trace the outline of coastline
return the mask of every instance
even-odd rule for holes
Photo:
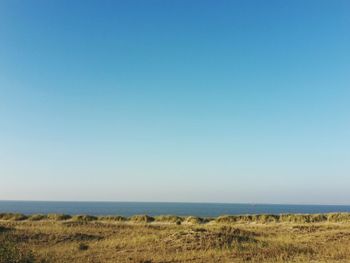
[[[29,215],[34,214],[50,214],[55,213],[75,215],[86,214],[96,216],[105,216],[113,214],[120,215],[126,217],[138,214],[147,214],[151,216],[168,215],[184,216],[215,217],[226,215],[283,214],[312,214],[346,212],[350,212],[350,205],[308,205],[286,204],[259,204],[229,203],[189,203],[167,202],[84,202],[72,201],[68,202],[56,201],[0,201],[0,212],[17,213]]]
[[[225,215],[214,217],[181,216],[173,215],[166,215],[152,216],[145,214],[127,217],[119,215],[109,215],[97,216],[84,214],[78,215],[60,214],[56,213],[48,214],[36,214],[28,215],[17,213],[0,213],[0,221],[42,221],[46,220],[51,221],[81,221],[85,222],[100,221],[132,222],[141,223],[155,223],[159,222],[166,223],[175,223],[179,224],[184,223],[194,223],[199,224],[216,223],[220,224],[235,223],[321,223],[330,222],[334,223],[345,222],[350,222],[350,213],[332,213],[310,214],[269,214]]]

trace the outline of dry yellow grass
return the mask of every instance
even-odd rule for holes
[[[307,220],[296,219],[293,215],[285,216],[289,220],[283,221],[273,216],[249,217],[222,217],[210,220],[204,220],[192,217],[188,218],[183,218],[168,216],[152,218],[143,216],[133,217],[131,221],[118,217],[105,217],[97,218],[84,216],[69,218],[62,220],[49,219],[45,216],[36,216],[34,221],[31,217],[9,216],[0,219],[0,258],[1,256],[1,244],[8,242],[15,244],[17,253],[30,253],[28,261],[12,261],[19,262],[110,262],[164,263],[169,262],[350,262],[350,223],[345,215],[333,216],[306,216]],[[12,263],[7,261],[0,259],[1,263]],[[59,218],[52,216],[48,218]]]

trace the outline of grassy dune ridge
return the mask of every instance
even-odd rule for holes
[[[112,221],[127,222],[125,221],[134,222],[143,222],[147,223],[154,222],[176,223],[180,222],[195,223],[199,224],[208,223],[254,223],[281,223],[285,222],[296,223],[306,223],[329,222],[350,222],[350,213],[336,213],[314,214],[281,214],[277,215],[273,214],[231,215],[225,215],[214,218],[199,217],[193,216],[188,216],[162,215],[158,216],[140,215],[134,215],[130,217],[126,217],[117,215],[102,216],[82,215],[52,214],[45,215],[41,214],[26,215],[17,213],[0,213],[0,220],[8,220],[17,221],[28,220],[33,221],[48,220],[65,221],[63,220],[84,221]]]
[[[350,262],[350,213],[308,214],[256,215],[230,215],[213,218],[204,218],[192,216],[185,217],[169,215],[158,216],[136,215],[130,217],[114,216],[68,215],[61,214],[37,215],[27,215],[8,213],[0,213],[0,263],[69,262],[126,262],[147,263],[180,262]]]

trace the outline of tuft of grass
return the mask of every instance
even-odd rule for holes
[[[302,215],[296,214],[281,214],[279,220],[280,218],[280,222],[295,223],[305,223],[306,219],[305,217],[302,217]]]
[[[278,215],[270,214],[260,214],[262,215],[257,215],[257,218],[256,218],[258,222],[263,223],[274,223],[279,221],[279,217]]]
[[[96,216],[86,215],[74,215],[72,218],[72,220],[77,221],[87,222],[92,221],[96,221],[98,218]]]
[[[319,222],[323,222],[327,221],[328,218],[327,217],[325,214],[314,214],[310,215],[310,222],[315,223]]]
[[[278,219],[273,215],[224,215],[217,217],[214,221],[217,223],[227,224],[236,223],[244,223],[255,222],[259,223],[264,222],[262,223],[273,222],[271,221],[276,222]]]
[[[313,215],[307,214],[281,214],[280,217],[280,222],[295,223],[309,223],[317,220],[321,220],[321,217],[317,216],[314,217],[314,219],[313,219]]]
[[[19,221],[26,220],[28,217],[25,215],[17,213],[1,213],[0,215],[0,219],[2,220]]]
[[[172,223],[178,223],[176,224],[183,222],[184,220],[184,218],[182,217],[171,215],[162,215],[160,216],[156,216],[155,218],[155,222],[159,222]]]
[[[154,221],[155,220],[154,217],[153,217],[146,215],[135,215],[129,218],[129,220],[133,222],[140,223],[149,223]]]
[[[72,217],[71,215],[63,214],[48,214],[47,217],[48,219],[56,221],[62,221],[71,219]]]
[[[216,223],[221,223],[225,224],[236,223],[280,223],[315,223],[328,222],[326,221],[333,222],[350,222],[350,213],[332,213],[330,214],[283,214],[277,215],[271,214],[249,215],[226,215],[217,217],[215,220]]]
[[[99,215],[98,220],[103,221],[108,221],[123,222],[127,220],[127,218],[122,216],[114,215],[116,216],[100,216]]]
[[[184,223],[191,224],[202,224],[206,222],[205,219],[204,219],[200,217],[192,216],[187,217],[185,218]]]
[[[233,223],[237,223],[238,221],[238,217],[236,216],[226,215],[222,215],[224,216],[220,216],[215,219],[215,222],[218,223],[228,224]]]
[[[324,215],[327,217],[327,221],[332,222],[350,222],[350,213],[331,213]]]
[[[28,220],[33,221],[38,221],[47,219],[48,217],[47,215],[39,214],[35,214],[30,216],[29,216]]]

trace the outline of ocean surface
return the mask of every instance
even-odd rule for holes
[[[28,214],[40,214],[54,213],[77,214],[102,215],[116,215],[129,216],[137,214],[160,215],[165,215],[169,214],[183,216],[189,215],[207,217],[215,217],[220,215],[239,214],[267,214],[294,213],[317,213],[340,212],[350,212],[350,205],[345,206],[339,205],[300,205],[256,204],[235,204],[213,203],[171,203],[149,202],[62,202],[40,201],[0,201],[0,213],[10,212]]]

